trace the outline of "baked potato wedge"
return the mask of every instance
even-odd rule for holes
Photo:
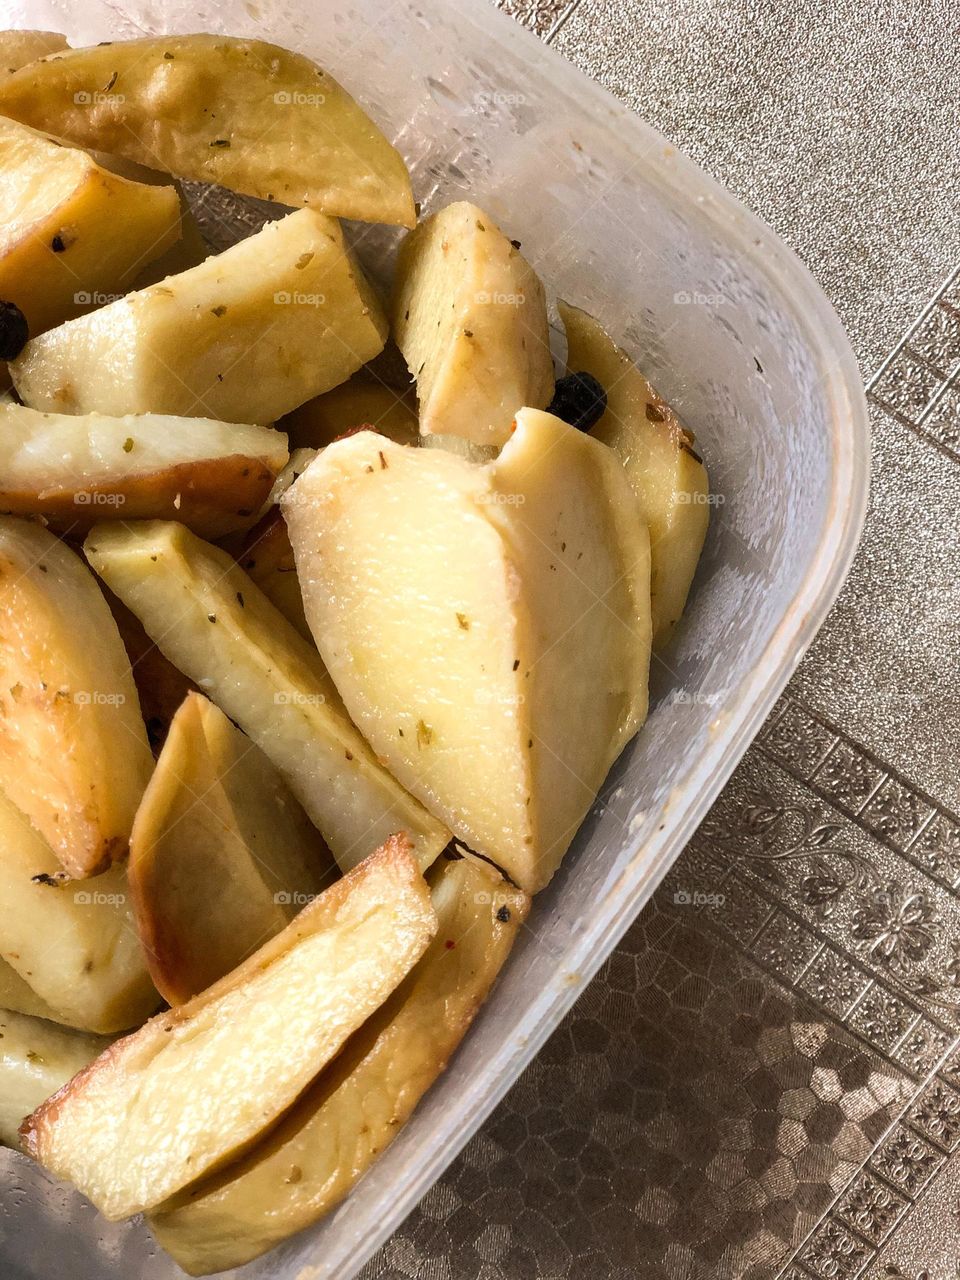
[[[274,764],[321,833],[342,870],[348,870],[396,831],[408,832],[422,869],[430,865],[449,840],[449,833],[381,765],[348,716],[315,647],[300,636],[227,553],[199,539],[179,524],[156,522],[122,525],[118,522],[94,527],[84,547],[92,567],[135,614],[166,656],[244,730]]]
[[[439,924],[435,938],[416,966],[380,1010],[355,1033],[335,1062],[323,1072],[282,1121],[238,1161],[183,1192],[151,1215],[149,1223],[158,1241],[189,1274],[202,1275],[243,1264],[332,1211],[397,1134],[431,1084],[440,1075],[486,997],[511,948],[529,907],[529,899],[480,860],[468,858],[453,862],[441,859],[428,876]]]
[[[68,879],[47,843],[8,798],[0,792],[0,958],[12,967],[49,1009],[48,1016],[73,1027],[105,1033],[129,1029],[151,1014],[161,1002],[152,984],[136,933],[125,868],[117,866],[98,876],[79,881]],[[20,1006],[24,1001],[15,998],[10,1004]]]
[[[0,1008],[0,1144],[18,1148],[18,1129],[24,1118],[104,1050],[107,1043],[104,1039],[69,1030],[38,1018]]]
[[[623,465],[650,533],[653,648],[663,648],[682,613],[703,546],[709,521],[709,480],[691,435],[670,406],[659,396],[632,361],[589,314],[561,301],[558,305],[568,341],[567,370],[592,374],[607,391],[607,409],[590,433],[612,449]]]
[[[361,108],[332,77],[307,58],[266,42],[212,35],[168,35],[67,51],[25,68],[3,82],[0,113],[50,131],[79,145],[96,147],[187,179],[218,184],[245,194],[290,205],[305,205],[333,216],[411,226],[416,222],[410,180],[404,161]]]
[[[497,460],[481,467],[438,449],[407,449],[371,432],[361,432],[325,448],[280,502],[295,555],[307,619],[329,672],[352,719],[389,770],[471,848],[496,862],[528,893],[546,884],[592,802],[612,762],[645,718],[650,641],[648,537],[622,469],[609,449],[550,415],[526,408],[517,414],[515,432]]]
[[[139,620],[114,594],[104,587],[104,594],[112,613],[127,655],[138,693],[149,744],[154,755],[158,755],[166,738],[172,720],[184,699],[195,687],[160,651],[147,634]]]
[[[278,507],[272,507],[250,532],[237,558],[240,565],[270,601],[307,641],[312,644],[313,638],[306,621],[294,557],[286,525]]]
[[[397,391],[364,368],[340,385],[300,406],[277,425],[288,434],[292,448],[301,447],[319,449],[351,430],[364,426],[377,431],[400,444],[416,445],[420,442],[415,398],[410,391]]]
[[[190,693],[176,714],[136,817],[131,842],[129,877],[138,929],[154,983],[169,1005],[180,1005],[228,973],[289,922],[339,874],[323,840],[268,759],[218,708],[199,693]]]
[[[241,1152],[294,1102],[301,1092],[400,983],[425,950],[438,925],[428,889],[405,840],[394,838],[310,904],[284,929],[233,972],[186,1004],[156,1017],[132,1035],[117,1042],[26,1120],[20,1130],[24,1149],[57,1176],[73,1182],[110,1220],[122,1218],[155,1206]]]
[[[311,210],[301,210],[264,226],[259,232],[186,271],[128,295],[31,340],[9,367],[17,390],[24,403],[47,412],[125,414],[158,413],[267,425],[308,399],[340,383],[383,347],[388,325],[375,294],[346,245],[339,222]]]
[[[249,527],[289,457],[285,435],[265,427],[149,414],[111,417],[96,413],[82,415],[48,414],[12,403],[0,406],[0,510],[16,515],[41,516],[50,528],[79,538],[102,519],[177,519],[205,537],[214,538]]]
[[[9,74],[38,59],[55,52],[66,49],[68,45],[66,38],[61,33],[35,30],[0,30],[0,74],[5,73]]]
[[[469,202],[458,202],[425,219],[406,237],[400,249],[391,305],[392,331],[416,381],[419,406],[419,430],[424,434],[459,436],[477,445],[503,445],[509,438],[514,416],[523,405],[543,410],[552,397],[554,382],[544,290],[536,273],[487,213]]]
[[[0,116],[0,298],[15,303],[26,317],[31,338],[81,313],[94,303],[123,292],[149,262],[166,252],[180,236],[180,200],[174,187],[133,182],[102,167],[87,152],[65,145],[15,121]]]
[[[0,785],[50,844],[66,871],[75,878],[93,874],[125,854],[136,809],[152,770],[152,759],[129,665],[115,623],[94,577],[75,553],[41,526],[11,517],[0,517]]]
[[[32,988],[10,964],[0,958],[0,1008],[26,1015],[55,1022],[62,1021],[61,1017],[34,992]]]

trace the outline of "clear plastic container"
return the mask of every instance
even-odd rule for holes
[[[391,1148],[333,1217],[241,1271],[242,1276],[349,1280],[436,1179],[550,1034],[679,854],[772,706],[841,586],[856,545],[866,505],[869,431],[858,369],[836,316],[811,277],[774,234],[638,118],[531,35],[480,0],[109,0],[0,2],[5,25],[63,30],[74,44],[160,32],[212,31],[266,38],[313,56],[354,92],[404,151],[425,210],[467,194],[496,217],[539,269],[548,291],[597,313],[694,429],[709,465],[717,506],[688,613],[672,650],[655,663],[653,709],[645,729],[620,760],[554,882],[540,897],[502,980],[448,1070]],[[142,1223],[106,1224],[82,1199],[12,1152],[0,1155],[0,1272],[6,1279],[167,1280],[179,1270],[153,1247]],[[395,234],[361,231],[362,250],[387,270]]]

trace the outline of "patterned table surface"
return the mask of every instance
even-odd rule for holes
[[[870,391],[875,449],[870,513],[861,549],[841,599],[759,737],[667,882],[498,1111],[364,1273],[365,1280],[953,1280],[960,1277],[960,633],[960,255],[960,16],[953,0],[844,0],[833,6],[751,0],[502,0],[502,6],[641,113],[756,210],[798,251],[831,297],[851,335]],[[714,896],[712,907],[684,904],[696,889]]]

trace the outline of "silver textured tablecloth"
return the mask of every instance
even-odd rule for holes
[[[960,271],[960,71],[960,11],[953,2],[771,3],[748,0],[503,0],[501,6],[631,105],[764,217],[800,254],[832,298],[851,336],[871,393],[874,436],[873,492],[865,539],[842,597],[761,735],[667,882],[499,1110],[363,1274],[385,1280],[944,1280],[960,1278],[960,481]],[[686,903],[696,889],[714,895],[717,906],[696,908]]]

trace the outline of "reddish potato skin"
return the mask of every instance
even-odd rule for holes
[[[61,488],[32,492],[0,490],[0,513],[26,517],[40,517],[54,532],[80,540],[95,524],[105,520],[176,519],[204,538],[215,539],[249,527],[267,499],[276,475],[264,458],[234,455],[184,463],[124,478],[112,486],[101,481],[82,488]]]

